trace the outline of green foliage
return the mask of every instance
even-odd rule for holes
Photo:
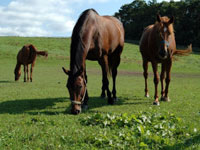
[[[178,1],[178,2],[171,1],[169,2],[164,1],[160,3],[158,3],[154,0],[147,2],[143,0],[134,0],[132,3],[124,5],[120,8],[119,12],[115,13],[115,16],[120,19],[123,23],[125,28],[126,35],[126,39],[139,40],[142,34],[144,28],[149,25],[154,23],[156,20],[156,14],[159,13],[163,16],[167,16],[169,17],[174,16],[175,18],[174,29],[175,27],[176,39],[177,43],[183,45],[187,45],[191,43],[195,46],[200,46],[200,41],[199,43],[200,35],[200,27],[199,29],[200,21],[199,15],[200,13],[200,5],[199,0]]]
[[[80,120],[82,124],[88,126],[100,126],[100,130],[98,135],[94,135],[88,140],[86,142],[98,148],[109,147],[115,149],[166,149],[172,147],[178,143],[182,143],[186,140],[193,137],[198,133],[189,131],[187,127],[183,126],[181,119],[172,114],[168,113],[164,113],[154,112],[141,112],[136,115],[132,114],[132,115],[123,114],[119,115],[97,113]],[[183,144],[182,147],[176,147],[180,149],[187,145]]]

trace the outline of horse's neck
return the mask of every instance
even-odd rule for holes
[[[154,25],[151,29],[150,27],[150,30],[148,34],[149,34],[148,38],[149,36],[148,41],[148,47],[154,49],[156,49],[157,45],[157,36],[156,38],[157,34],[156,28]]]
[[[21,64],[19,63],[17,63],[15,68],[15,72],[19,73],[17,72],[19,72],[21,68]]]
[[[86,58],[84,51],[79,51],[81,52],[76,52],[75,56],[71,57],[70,60],[71,60],[70,65],[70,69],[74,75],[76,73],[79,71],[81,70],[79,69],[84,69],[85,68],[85,64]],[[82,53],[81,55],[79,54]]]

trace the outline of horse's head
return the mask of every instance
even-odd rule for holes
[[[158,13],[157,18],[157,39],[158,53],[158,57],[163,60],[164,59],[168,58],[169,57],[171,53],[171,49],[169,48],[171,43],[170,43],[172,36],[170,36],[174,33],[173,30],[173,25],[172,25],[174,21],[174,17],[171,17],[170,19],[167,17],[161,17]]]
[[[72,114],[79,114],[81,111],[81,107],[85,97],[86,91],[86,81],[85,79],[83,70],[80,71],[75,74],[72,74],[72,72],[68,70],[67,71],[64,67],[62,68],[65,73],[69,76],[68,78],[67,85],[66,85],[68,89],[70,95],[71,105],[72,103],[72,108],[71,110]]]

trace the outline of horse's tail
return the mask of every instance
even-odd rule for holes
[[[48,52],[46,51],[36,51],[37,56],[38,55],[41,55],[47,57],[48,56]]]
[[[192,52],[192,44],[190,44],[186,50],[177,50],[176,48],[176,51],[172,54],[175,55],[187,55]]]

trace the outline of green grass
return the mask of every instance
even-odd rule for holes
[[[160,106],[152,106],[154,90],[153,79],[151,66],[149,66],[149,88],[150,98],[144,98],[144,81],[142,73],[142,62],[138,46],[130,43],[126,43],[124,48],[117,78],[117,95],[119,99],[115,105],[107,105],[107,100],[99,98],[101,91],[101,72],[100,67],[97,62],[87,61],[88,86],[88,90],[90,98],[89,103],[89,109],[76,116],[70,114],[70,106],[69,95],[66,86],[67,77],[62,70],[62,65],[69,69],[69,55],[70,39],[62,38],[33,38],[11,37],[0,37],[0,150],[11,149],[21,150],[26,149],[32,149],[37,150],[50,149],[95,149],[95,146],[87,143],[87,138],[98,135],[100,129],[97,125],[93,127],[82,125],[80,120],[97,112],[103,113],[112,113],[117,114],[126,113],[131,115],[140,112],[150,112],[153,110],[159,113],[169,112],[182,119],[182,124],[190,130],[197,129],[197,135],[181,142],[181,147],[185,146],[185,149],[200,149],[200,60],[200,56],[197,52],[187,56],[177,57],[178,60],[174,61],[172,69],[172,80],[170,84],[169,95],[171,102],[167,103],[161,102]],[[33,83],[23,83],[23,74],[18,82],[14,82],[14,68],[16,64],[16,56],[20,48],[26,43],[31,43],[41,50],[46,50],[50,53],[48,59],[41,57],[37,58],[35,67],[33,73]],[[175,149],[172,144],[171,149]],[[117,131],[121,129],[114,129]]]

